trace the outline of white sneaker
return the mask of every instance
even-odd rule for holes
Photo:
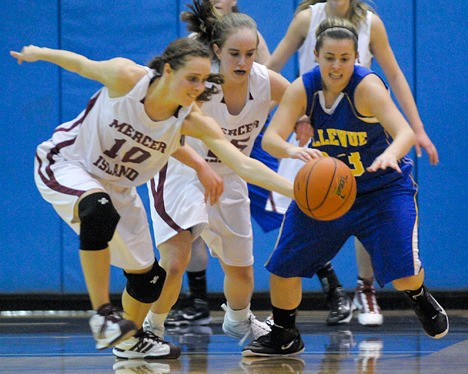
[[[181,353],[181,349],[173,344],[163,340],[151,332],[147,331],[139,330],[135,336],[116,345],[113,350],[113,354],[118,358],[135,359],[159,359],[163,358],[174,359],[179,357]]]
[[[135,324],[129,320],[123,319],[114,307],[110,304],[103,304],[89,320],[89,324],[96,342],[96,349],[104,349],[113,345],[134,335],[137,331]]]
[[[372,282],[364,281],[359,278],[358,283],[353,300],[353,310],[358,310],[358,322],[362,325],[375,326],[379,326],[383,324],[383,316],[380,309],[375,296],[375,289],[373,286]]]
[[[239,344],[243,344],[244,341],[248,338],[255,340],[261,336],[268,334],[271,330],[270,326],[267,323],[259,321],[250,310],[247,319],[243,321],[238,322],[230,320],[227,314],[228,307],[226,304],[222,304],[222,308],[225,312],[224,320],[222,326],[223,331],[225,334],[235,338],[241,339]]]
[[[157,336],[161,338],[163,338],[165,334],[165,328],[164,324],[160,326],[157,326],[152,324],[150,319],[147,314],[144,320],[142,327],[144,331],[148,331],[151,332]]]

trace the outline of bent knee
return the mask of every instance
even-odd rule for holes
[[[120,216],[113,205],[110,196],[104,192],[96,192],[85,196],[80,201],[78,205],[78,211],[80,222],[80,249],[85,250],[101,250],[107,247],[109,242],[113,236],[119,220]]]
[[[171,261],[164,263],[164,265],[163,266],[166,272],[167,276],[168,277],[182,277],[186,269],[186,264],[178,261]]]
[[[419,288],[420,288],[423,283],[424,279],[424,273],[421,269],[421,271],[419,274],[402,278],[397,279],[392,281],[392,284],[395,289],[400,291],[409,290],[415,290]]]

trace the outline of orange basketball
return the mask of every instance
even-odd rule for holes
[[[321,157],[307,162],[299,171],[296,176],[294,182],[294,193],[296,202],[301,210],[310,217],[318,220],[327,221],[335,219],[340,217],[347,213],[355,201],[357,189],[356,181],[350,168],[344,162],[332,157]]]

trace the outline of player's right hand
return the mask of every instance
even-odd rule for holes
[[[318,158],[323,156],[321,152],[318,150],[313,148],[305,147],[301,147],[293,146],[288,149],[289,157],[293,159],[299,159],[305,162],[309,161],[312,159]]]
[[[10,54],[12,57],[17,59],[18,64],[22,64],[23,61],[29,62],[33,62],[38,61],[39,58],[37,53],[40,49],[41,48],[33,45],[22,47],[21,52],[14,51],[10,51]]]
[[[221,176],[215,172],[212,168],[207,165],[196,173],[198,177],[205,190],[205,202],[209,201],[211,205],[214,205],[218,200],[224,190],[224,182]]]

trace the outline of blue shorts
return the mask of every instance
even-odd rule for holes
[[[330,221],[316,221],[301,212],[294,200],[286,213],[276,246],[265,266],[269,272],[282,277],[303,277],[310,278],[321,268],[335,256],[350,236],[356,236],[362,243],[370,255],[376,279],[382,287],[387,283],[397,279],[418,274],[421,269],[418,246],[418,223],[416,199],[417,188],[412,179],[408,177],[404,181],[400,181],[375,192],[359,195],[350,211],[340,218]]]

